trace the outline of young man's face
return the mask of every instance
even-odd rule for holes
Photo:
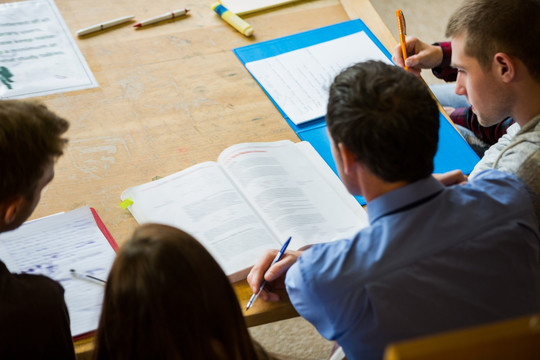
[[[511,99],[505,90],[504,84],[497,75],[498,68],[493,66],[489,69],[482,68],[476,59],[465,54],[465,49],[466,35],[460,35],[452,38],[452,66],[458,70],[455,92],[459,95],[465,95],[474,112],[478,117],[479,123],[483,126],[488,126],[495,125],[511,115],[510,110]]]

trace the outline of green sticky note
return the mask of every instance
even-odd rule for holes
[[[129,206],[133,204],[133,200],[130,198],[126,198],[125,200],[121,202],[120,207],[124,210],[126,210]]]

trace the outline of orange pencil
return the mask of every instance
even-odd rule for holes
[[[396,15],[398,26],[399,37],[401,49],[402,49],[403,58],[404,62],[407,58],[407,53],[405,37],[406,33],[406,24],[403,12],[400,10],[396,10]],[[404,63],[404,67],[406,71],[408,68]]]

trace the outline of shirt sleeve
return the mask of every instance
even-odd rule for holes
[[[481,171],[494,168],[496,163],[504,149],[511,143],[513,139],[516,134],[520,129],[519,125],[516,123],[507,128],[507,133],[498,140],[498,142],[491,146],[484,154],[482,158],[475,167],[469,176],[471,179],[478,175]]]
[[[286,288],[291,302],[299,314],[313,325],[322,336],[329,340],[340,340],[339,337],[345,333],[363,312],[363,307],[365,303],[365,293],[362,285],[355,286],[356,291],[349,291],[346,285],[347,280],[343,278],[343,273],[347,271],[340,265],[350,252],[346,250],[352,246],[352,241],[346,240],[341,240],[330,243],[318,244],[305,251],[293,266],[288,270],[285,281]],[[355,279],[362,278],[355,274]]]
[[[457,70],[450,66],[451,62],[451,58],[452,50],[450,42],[441,42],[439,43],[435,43],[432,45],[437,45],[441,47],[443,54],[443,58],[442,63],[438,66],[432,69],[434,76],[447,82],[452,82],[456,80],[457,76]]]
[[[39,359],[76,360],[70,327],[70,319],[64,296],[64,290],[60,283],[41,275],[19,274],[8,274],[10,285],[8,290],[9,296],[4,297],[0,303],[0,359]]]
[[[48,348],[46,348],[48,355],[48,357],[60,360],[75,360],[75,354],[73,341],[70,328],[70,322],[69,313],[65,301],[63,288],[57,292],[55,301],[50,304],[49,313],[50,318],[49,325],[56,330],[49,332]]]
[[[329,318],[325,315],[324,307],[320,304],[316,295],[312,293],[311,289],[302,274],[304,263],[303,265],[300,257],[299,260],[288,270],[285,282],[287,293],[291,302],[295,309],[302,317],[315,326],[321,335],[330,340],[335,340],[334,334],[332,323]]]

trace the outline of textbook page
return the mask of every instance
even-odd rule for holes
[[[392,63],[363,30],[353,34],[260,60],[245,63],[246,68],[290,119],[296,125],[325,116],[328,97],[328,91],[332,81],[339,72],[349,66],[362,61],[373,60],[378,60],[391,64]]]
[[[289,141],[279,141],[271,143],[250,143],[234,145],[223,151],[218,160],[252,205],[265,220],[268,225],[282,242],[291,235],[291,249],[297,249],[310,244],[330,241],[352,235],[368,224],[367,214],[311,145],[307,142],[294,143]]]
[[[65,298],[71,321],[71,331],[73,337],[95,330],[98,325],[102,302],[104,285],[94,281],[77,278],[72,276],[70,270],[74,269],[79,273],[85,273],[106,280],[115,256],[115,252],[97,225],[89,207],[83,207],[75,210],[31,221],[12,231],[4,233],[0,237],[0,257],[10,271],[14,273],[41,274],[49,277],[61,283],[65,290]]]
[[[228,148],[219,156],[218,162],[204,162],[158,180],[126,189],[121,196],[122,201],[129,197],[133,202],[128,208],[139,223],[155,222],[175,226],[191,234],[205,246],[218,262],[232,281],[242,279],[264,250],[271,248],[279,249],[284,241],[292,235],[290,249],[297,249],[307,244],[324,241],[328,241],[354,233],[367,224],[367,217],[363,209],[309,144],[296,145],[288,140],[268,143],[239,144]],[[310,154],[319,161],[309,159],[301,149],[310,146]]]
[[[216,162],[204,162],[155,181],[127,189],[121,194],[121,199],[131,198],[133,202],[129,209],[139,224],[153,222],[175,226],[191,234],[206,247],[232,281],[239,280],[248,272],[241,272],[254,264],[255,259],[261,255],[264,250],[271,248],[279,248],[280,244],[259,216],[247,202]]]

